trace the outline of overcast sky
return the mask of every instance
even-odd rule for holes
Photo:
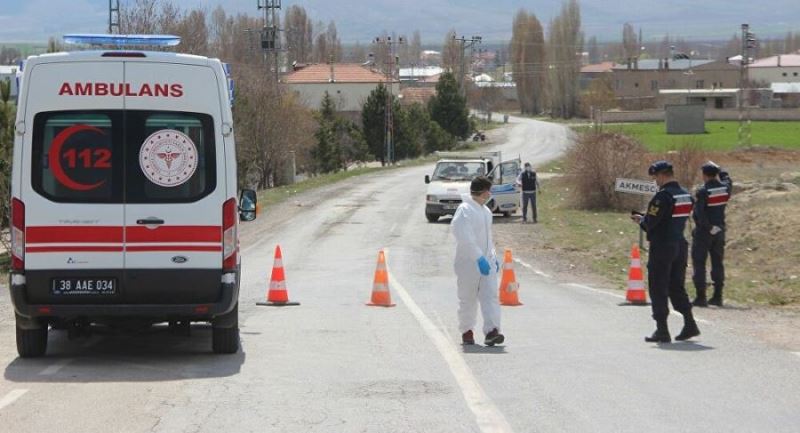
[[[420,29],[424,42],[440,43],[449,28],[455,28],[460,35],[483,35],[485,41],[509,40],[513,14],[521,7],[534,11],[545,26],[558,11],[564,0],[282,0],[283,10],[294,4],[304,6],[314,22],[335,20],[342,40],[346,43],[360,42],[364,44],[384,31],[410,33],[415,29]],[[756,2],[736,0],[580,0],[583,30],[587,36],[595,35],[601,40],[620,40],[622,24],[626,21],[643,28],[645,41],[658,41],[666,34],[692,39],[709,39],[726,40],[738,31],[741,22],[749,22],[756,33],[783,36],[789,29],[800,33],[800,0],[763,0]],[[89,32],[102,33],[107,31],[108,0],[0,0],[0,42],[44,42],[51,36],[59,37],[65,33]],[[221,3],[229,14],[243,12],[257,16],[256,0],[171,0],[182,8],[203,7],[210,11]],[[120,0],[124,3],[136,0]]]

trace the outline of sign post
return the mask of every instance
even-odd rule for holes
[[[658,188],[655,182],[651,181],[633,179],[617,178],[615,182],[615,191],[622,193],[635,194],[640,196],[640,208],[644,208],[644,202],[645,198],[656,194]],[[639,234],[639,243],[640,249],[643,249],[643,238],[644,232],[640,227]]]

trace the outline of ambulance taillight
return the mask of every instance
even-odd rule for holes
[[[237,265],[238,245],[238,238],[237,231],[238,217],[237,200],[232,198],[223,203],[223,270],[231,270],[235,269]]]
[[[11,242],[12,264],[12,270],[16,271],[20,271],[24,270],[25,242],[25,207],[23,202],[16,198],[12,198],[11,215],[12,226],[11,231]]]

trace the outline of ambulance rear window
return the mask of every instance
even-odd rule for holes
[[[216,189],[216,158],[212,117],[206,114],[194,113],[136,110],[106,110],[102,111],[77,111],[45,112],[37,114],[34,120],[32,156],[32,187],[41,195],[55,202],[76,203],[177,203],[198,201]]]
[[[35,190],[42,195],[56,202],[120,202],[122,195],[123,155],[121,151],[123,144],[122,135],[122,112],[99,112],[83,111],[81,112],[54,112],[38,114],[34,120],[32,184]]]

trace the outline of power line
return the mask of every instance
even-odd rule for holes
[[[116,33],[120,33],[120,11],[119,0],[109,0],[108,30],[108,34],[114,34],[114,30],[116,29]]]
[[[395,144],[393,139],[394,125],[394,118],[393,107],[394,103],[393,86],[395,78],[397,60],[395,50],[398,45],[405,44],[405,38],[403,37],[393,40],[391,36],[375,37],[374,44],[386,46],[387,55],[385,61],[385,66],[384,70],[387,93],[385,112],[385,163],[394,163],[395,157]]]

